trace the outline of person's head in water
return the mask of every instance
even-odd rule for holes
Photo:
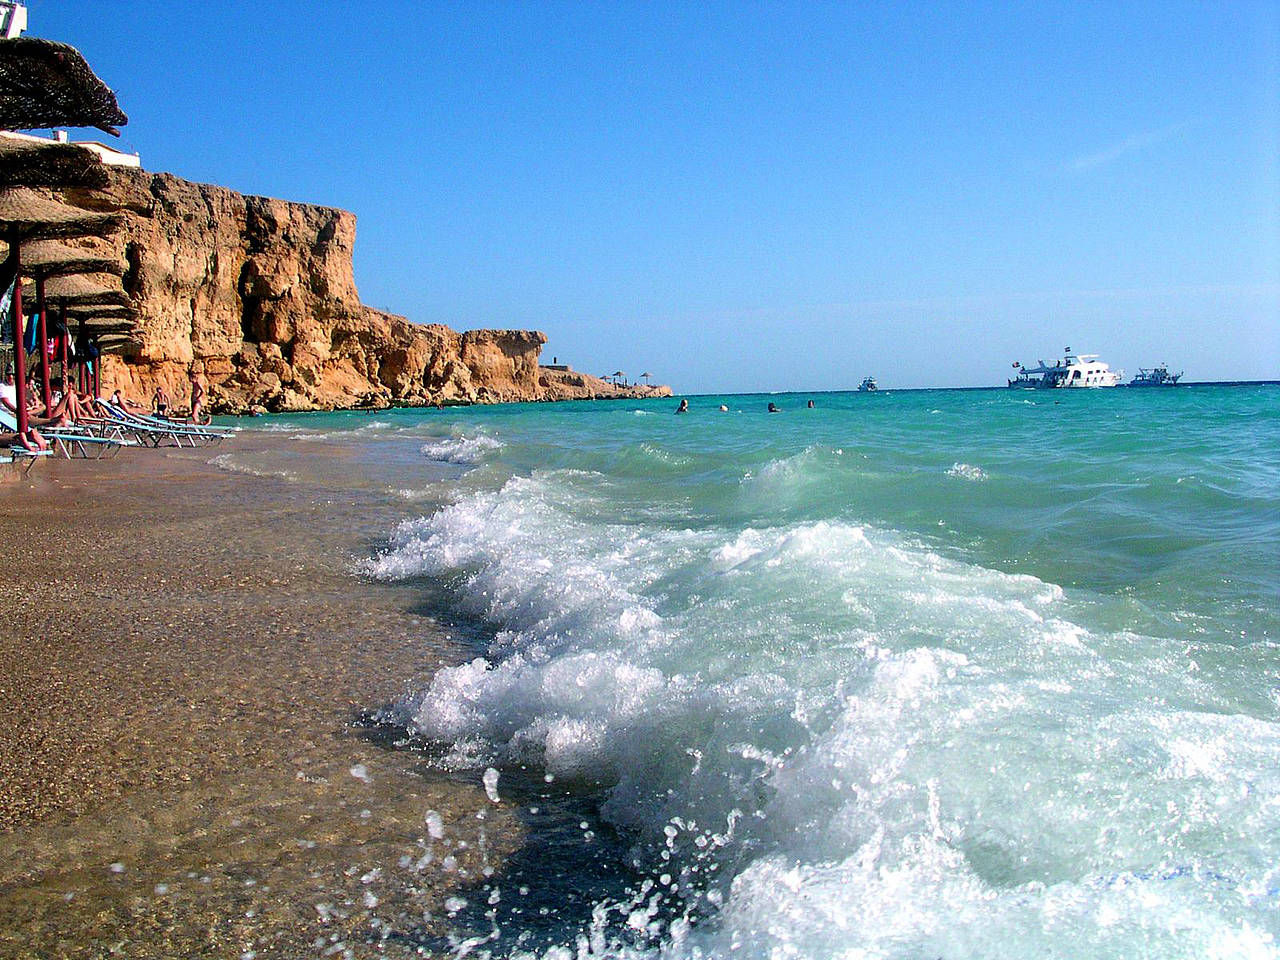
[[[729,412],[729,407],[725,404],[721,404],[718,409],[722,412]]]
[[[807,408],[812,409],[815,407],[815,402],[811,399],[810,399],[807,404]]]
[[[675,413],[687,413],[689,409],[689,404],[687,398],[682,398]]]
[[[768,412],[773,413],[780,412],[779,408],[778,408],[774,402],[768,402]]]

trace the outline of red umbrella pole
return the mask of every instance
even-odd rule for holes
[[[87,392],[89,371],[85,348],[87,341],[85,330],[85,322],[82,315],[79,322],[79,328],[77,340],[78,369],[78,391],[83,394]]]
[[[70,336],[67,324],[65,300],[60,307],[60,316],[62,333],[61,340],[61,370],[62,390],[64,394],[70,386],[69,365],[69,346]]]
[[[45,408],[45,416],[49,416],[52,409],[52,399],[50,381],[50,367],[47,346],[47,334],[46,303],[44,293],[44,278],[42,274],[36,278],[37,309],[39,318],[37,332],[37,347],[40,357],[41,384],[43,400]]]
[[[19,436],[25,437],[29,429],[26,390],[26,363],[23,324],[20,243],[18,232],[14,230],[10,239],[10,245],[15,271],[14,291],[12,301],[15,337],[14,354],[16,405],[16,417]]]

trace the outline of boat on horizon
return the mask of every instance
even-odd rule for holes
[[[858,392],[875,392],[879,389],[876,379],[868,375],[860,384],[857,388]]]
[[[1131,387],[1150,387],[1165,386],[1169,387],[1176,386],[1178,381],[1183,375],[1182,370],[1176,374],[1170,374],[1165,363],[1161,364],[1151,369],[1141,368],[1139,374],[1127,385]]]
[[[1016,360],[1012,365],[1019,371],[1015,378],[1007,380],[1009,388],[1055,389],[1062,388],[1093,388],[1114,387],[1120,384],[1124,371],[1112,371],[1107,363],[1099,360],[1097,354],[1076,354],[1067,346],[1064,358],[1050,365],[1039,359],[1037,367],[1026,367]]]

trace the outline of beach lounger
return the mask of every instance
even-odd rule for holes
[[[41,458],[51,456],[53,452],[52,450],[29,450],[23,446],[0,448],[0,461],[13,465],[20,471],[23,476],[30,472],[35,462]]]
[[[41,434],[52,441],[58,450],[69,460],[74,454],[84,458],[100,458],[118,453],[123,446],[134,446],[137,442],[123,437],[117,438],[95,435],[77,427],[53,427],[45,426],[37,428]],[[0,427],[13,432],[17,432],[16,418],[8,410],[0,410]]]
[[[199,443],[217,443],[231,435],[196,425],[182,425],[171,422],[130,413],[97,398],[96,404],[105,419],[131,432],[141,440],[157,447],[166,440],[170,440],[177,446],[195,446]]]
[[[130,414],[125,413],[141,421],[159,426],[179,429],[199,437],[206,437],[216,442],[232,437],[233,433],[216,428],[208,424],[203,424],[165,417]]]
[[[125,437],[115,438],[95,435],[64,428],[54,428],[41,431],[43,435],[52,440],[58,451],[69,460],[76,456],[87,459],[102,459],[114,456],[125,446],[138,446],[138,441]]]
[[[133,413],[100,400],[98,402],[106,412],[126,422],[165,431],[176,431],[185,436],[208,439],[212,442],[219,442],[234,435],[205,424],[186,423],[166,418]]]

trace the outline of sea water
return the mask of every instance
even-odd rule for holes
[[[351,440],[350,482],[381,484],[404,501],[405,520],[358,565],[359,576],[411,580],[447,622],[469,625],[470,653],[379,715],[437,768],[482,782],[492,801],[517,805],[530,828],[530,852],[456,902],[455,955],[555,957],[1277,957],[1280,919],[1280,387],[1076,391],[931,391],[692,398],[690,413],[673,416],[676,400],[585,402],[277,419],[272,428]]]

